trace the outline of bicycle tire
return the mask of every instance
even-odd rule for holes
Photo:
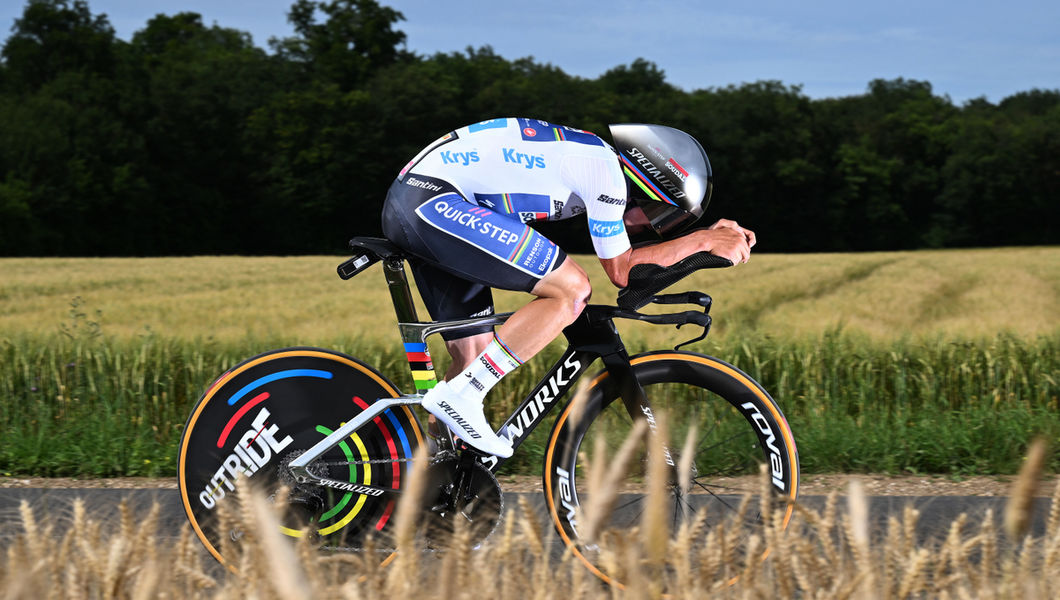
[[[691,424],[696,422],[699,435],[692,479],[699,493],[680,496],[676,485],[669,485],[673,525],[704,507],[707,511],[707,529],[717,522],[714,517],[729,518],[745,494],[758,495],[762,485],[759,464],[769,465],[773,490],[780,498],[795,501],[798,491],[798,457],[794,436],[778,405],[759,384],[735,367],[712,357],[688,352],[662,351],[638,355],[630,361],[656,415],[669,408],[670,449],[674,452],[674,464],[680,464],[679,453]],[[607,583],[624,588],[622,573],[604,568],[597,544],[578,535],[579,509],[589,498],[587,460],[593,458],[595,438],[604,435],[609,454],[602,458],[609,462],[633,424],[611,376],[605,371],[592,380],[585,403],[569,402],[553,426],[545,452],[544,490],[547,509],[560,538],[590,571]],[[628,531],[639,520],[631,509],[644,500],[646,460],[633,460],[624,487],[605,528]],[[789,523],[794,507],[792,502],[780,506],[783,528]],[[761,520],[751,515],[746,524],[751,528],[761,527]],[[641,457],[645,457],[647,444],[642,441]],[[683,510],[672,510],[678,504]]]
[[[379,398],[400,396],[398,388],[372,367],[355,358],[337,352],[315,348],[285,348],[249,358],[219,377],[199,399],[185,426],[178,452],[178,483],[184,510],[199,540],[218,561],[227,564],[222,551],[241,534],[219,529],[218,507],[230,495],[246,488],[273,497],[286,483],[278,466],[318,442]],[[346,461],[347,466],[328,466],[328,477],[398,490],[410,464],[406,462],[423,441],[420,425],[408,407],[388,410],[323,456],[320,461]],[[354,547],[364,535],[385,529],[394,508],[394,495],[370,496],[319,488],[310,491],[315,509],[311,525],[303,513],[286,516],[281,529],[288,536],[299,537],[308,524],[323,546]],[[352,461],[391,459],[383,463],[353,465]],[[302,497],[287,497],[296,506]],[[236,482],[252,486],[236,488]]]

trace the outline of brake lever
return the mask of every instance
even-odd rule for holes
[[[706,338],[711,327],[712,321],[711,316],[704,311],[701,316],[703,318],[698,318],[688,322],[703,327],[702,334],[690,340],[677,344],[674,348],[675,351],[680,350],[681,346],[686,346],[702,340]],[[688,323],[675,326],[678,329]],[[706,310],[710,310],[708,306]]]
[[[674,349],[678,350],[683,346],[689,345],[702,340],[708,335],[711,324],[711,318],[708,314],[712,305],[712,298],[708,294],[697,291],[688,291],[683,293],[661,294],[654,295],[650,302],[657,304],[693,304],[703,307],[703,313],[701,317],[690,320],[689,322],[704,327],[703,333],[697,337],[677,345]],[[680,329],[684,324],[675,326]]]

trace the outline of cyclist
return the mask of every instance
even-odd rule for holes
[[[383,234],[418,259],[410,261],[419,291],[433,320],[450,320],[493,314],[492,288],[526,291],[535,296],[495,331],[489,326],[442,337],[453,360],[442,381],[424,395],[422,406],[468,444],[484,452],[508,458],[512,442],[496,435],[483,415],[484,395],[502,378],[538,352],[578,317],[592,293],[586,272],[551,241],[526,224],[534,221],[565,219],[585,212],[593,248],[614,286],[626,287],[631,266],[645,262],[667,267],[694,253],[706,250],[738,264],[748,260],[755,233],[727,219],[682,235],[702,214],[712,194],[712,173],[706,152],[692,136],[667,126],[643,124],[610,125],[614,147],[592,133],[535,119],[501,118],[480,122],[448,133],[426,147],[403,168],[388,192],[383,212]],[[633,248],[629,239],[654,231],[655,242]]]

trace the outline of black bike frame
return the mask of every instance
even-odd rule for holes
[[[565,405],[572,400],[571,391],[597,358],[601,359],[612,380],[620,385],[621,395],[632,418],[649,417],[649,422],[653,422],[651,408],[633,372],[626,349],[613,323],[615,307],[589,304],[574,323],[562,331],[569,344],[566,350],[500,428],[498,435],[511,441],[516,450],[545,419],[557,405]],[[507,459],[489,456],[480,460],[495,473]]]
[[[565,405],[572,400],[567,395],[596,359],[600,358],[609,375],[619,387],[620,395],[632,419],[645,418],[653,430],[655,421],[651,407],[633,371],[628,353],[614,324],[614,318],[627,318],[659,324],[676,324],[694,323],[704,327],[704,337],[710,325],[710,297],[700,293],[659,296],[661,303],[685,302],[699,304],[705,310],[655,315],[647,315],[609,305],[588,305],[574,323],[563,330],[569,346],[542,379],[503,424],[497,434],[512,441],[513,450],[518,448],[559,403]],[[399,322],[399,329],[417,390],[417,395],[378,399],[372,406],[298,457],[290,463],[291,473],[299,483],[311,483],[340,490],[375,495],[401,493],[397,490],[353,484],[316,476],[309,472],[307,465],[383,411],[393,406],[419,404],[424,393],[433,387],[437,381],[426,343],[427,337],[436,333],[503,323],[512,313],[454,321],[422,322],[418,320],[401,254],[381,255],[384,273]],[[494,473],[508,460],[466,449],[474,454]],[[356,265],[357,270],[342,276],[348,279],[365,267],[363,262]],[[350,259],[344,266],[359,259]]]
[[[517,449],[544,420],[556,405],[569,403],[568,393],[597,357],[601,358],[613,381],[619,382],[622,397],[632,417],[648,418],[649,423],[654,423],[650,405],[633,373],[628,354],[613,322],[615,316],[641,317],[611,306],[588,305],[576,321],[562,331],[568,342],[568,348],[501,427],[498,435],[511,441],[513,449]],[[409,359],[418,393],[424,393],[436,380],[426,347],[426,338],[432,334],[503,323],[511,313],[456,321],[432,322],[418,322],[402,257],[387,257],[383,262],[384,272],[399,321],[399,330],[407,350],[411,344],[422,349],[428,361]],[[508,460],[490,455],[479,459],[494,473]],[[426,377],[418,375],[428,369],[431,373]]]

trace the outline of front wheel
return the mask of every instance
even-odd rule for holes
[[[666,413],[669,436],[664,442],[666,462],[671,464],[667,480],[656,484],[666,486],[671,533],[684,521],[706,511],[705,531],[701,532],[699,544],[713,526],[738,527],[746,538],[763,524],[758,512],[759,502],[744,503],[746,498],[758,495],[762,487],[761,469],[764,465],[772,493],[781,499],[796,500],[799,474],[797,450],[792,432],[776,402],[751,377],[719,359],[693,353],[668,351],[638,355],[629,361],[651,407],[650,418]],[[589,489],[588,460],[612,461],[635,425],[612,377],[605,371],[591,382],[585,402],[569,402],[557,420],[550,435],[545,458],[544,486],[548,511],[562,540],[587,567],[604,581],[621,587],[624,576],[618,567],[604,567],[597,540],[588,540],[579,520],[593,493],[605,494],[609,491]],[[648,444],[642,439],[630,462],[616,498],[600,530],[630,532],[642,524],[648,496]],[[779,506],[782,527],[787,527],[794,508],[791,502]],[[693,457],[680,456],[688,434],[695,428]],[[688,472],[678,473],[680,465],[688,465]],[[605,456],[594,456],[602,446]]]

